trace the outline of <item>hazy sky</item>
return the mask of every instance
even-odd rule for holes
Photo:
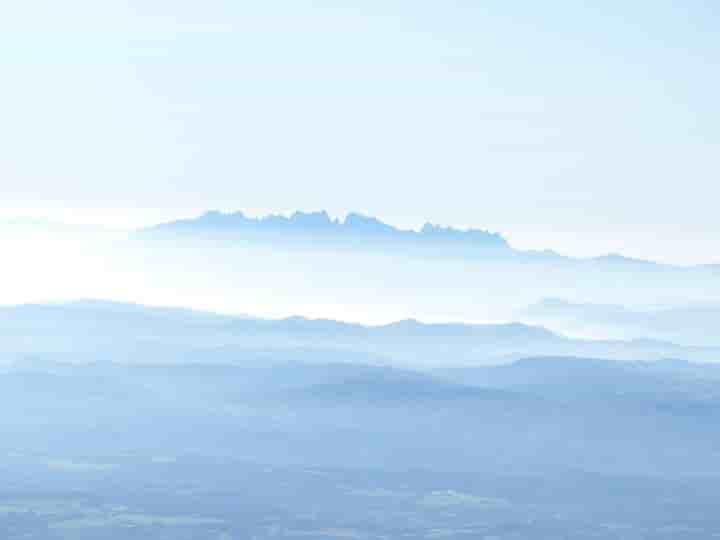
[[[720,138],[720,10],[707,0],[566,1],[506,0],[501,1],[345,0],[190,1],[186,0],[26,0],[4,4],[0,17],[0,149],[0,208],[3,215],[44,215],[72,221],[133,225],[214,208],[262,213],[324,208],[336,216],[354,210],[375,214],[395,224],[413,226],[425,221],[497,229],[521,247],[554,248],[567,253],[592,254],[612,251],[676,262],[719,262]]]

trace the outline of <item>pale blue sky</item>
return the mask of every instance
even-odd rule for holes
[[[676,262],[719,262],[720,86],[720,11],[711,2],[650,0],[593,2],[516,0],[440,2],[397,0],[330,1],[110,0],[25,0],[4,6],[0,15],[1,212],[5,215],[35,214],[70,220],[133,225],[214,208],[262,213],[324,208],[336,216],[354,210],[375,214],[397,225],[414,226],[424,221],[491,228],[505,233],[514,244],[584,255],[612,251]]]

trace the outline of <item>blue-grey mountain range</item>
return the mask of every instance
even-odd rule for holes
[[[502,538],[584,538],[677,538],[703,540],[716,531],[715,504],[720,413],[720,363],[697,362],[720,359],[720,349],[679,347],[650,341],[596,341],[569,339],[540,327],[521,324],[424,324],[410,319],[378,327],[296,317],[275,320],[92,300],[0,308],[0,474],[0,534],[46,540],[153,538],[249,538],[249,528],[263,538],[306,538],[343,537],[344,529],[328,529],[318,523],[351,523],[358,530],[379,531],[359,538],[424,538],[442,522],[453,538],[475,538],[478,531]]]

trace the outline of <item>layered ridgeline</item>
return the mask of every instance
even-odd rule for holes
[[[180,364],[191,362],[265,366],[285,362],[328,363],[385,366],[423,370],[504,364],[528,356],[557,356],[598,357],[617,360],[652,361],[676,358],[701,362],[720,362],[720,347],[686,347],[660,341],[644,340],[594,340],[572,339],[537,326],[521,324],[425,324],[412,319],[374,326],[299,317],[272,319],[222,315],[175,308],[152,308],[136,305],[97,301],[76,302],[0,308],[0,356],[4,364],[34,362],[94,363],[98,362]]]
[[[90,456],[223,456],[270,464],[406,470],[511,471],[553,475],[567,470],[666,477],[717,473],[718,430],[709,428],[720,421],[720,366],[661,359],[635,344],[597,344],[565,339],[539,328],[511,325],[490,326],[424,325],[410,321],[375,328],[299,318],[274,321],[209,315],[190,311],[90,302],[72,304],[25,306],[2,311],[3,357],[15,360],[0,367],[0,404],[2,408],[0,452],[30,455],[52,455],[54,460],[87,462]],[[615,346],[623,347],[626,355],[648,355],[642,363],[542,354],[550,351],[612,353]],[[502,354],[506,362],[500,366],[482,365]],[[8,348],[25,349],[21,355],[8,354]]]
[[[519,324],[496,325],[424,324],[408,320],[389,325],[371,326],[298,318],[274,320],[216,315],[192,310],[90,301],[29,305],[0,309],[0,435],[0,471],[4,483],[0,519],[3,538],[155,538],[191,539],[264,538],[433,538],[682,538],[704,540],[719,530],[716,508],[720,410],[720,365],[659,358],[668,353],[720,359],[720,351],[678,348],[643,342],[598,342],[571,340],[538,327]],[[645,361],[620,361],[582,356],[621,355]]]
[[[595,336],[614,339],[630,339],[647,338],[665,340],[688,345],[712,345],[720,343],[720,303],[709,303],[664,307],[629,308],[621,305],[605,304],[585,304],[568,302],[561,299],[546,299],[516,313],[520,319],[552,328],[567,330],[577,335]]]

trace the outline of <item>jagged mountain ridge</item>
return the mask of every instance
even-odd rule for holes
[[[510,249],[508,242],[502,235],[484,230],[474,229],[463,230],[426,223],[419,231],[396,228],[376,218],[357,213],[349,213],[344,220],[331,218],[326,211],[310,212],[298,211],[289,216],[273,214],[258,218],[247,217],[243,212],[225,213],[217,211],[210,211],[198,217],[164,223],[142,230],[146,234],[182,234],[267,235],[272,236],[281,235],[288,240],[310,236],[315,240],[326,239],[336,239],[346,241],[357,241],[365,239],[380,242],[393,242],[409,244],[432,244],[445,243],[453,245],[459,244],[477,248]]]

